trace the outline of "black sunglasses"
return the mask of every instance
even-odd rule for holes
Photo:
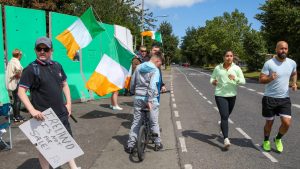
[[[45,52],[49,52],[50,50],[50,48],[46,48],[36,47],[36,49],[39,53],[40,52],[43,50]]]
[[[141,50],[141,52],[148,52],[145,50]]]

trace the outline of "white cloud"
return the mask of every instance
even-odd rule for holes
[[[148,6],[155,7],[165,8],[180,7],[184,6],[187,7],[191,6],[197,3],[203,2],[206,0],[145,0],[145,4]]]

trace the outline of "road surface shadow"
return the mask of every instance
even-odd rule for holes
[[[94,111],[91,111],[81,116],[80,117],[80,118],[87,119],[103,118],[106,117],[115,116],[115,114],[108,112],[96,110],[92,110]]]
[[[41,169],[38,159],[39,158],[32,158],[27,160],[22,164],[16,169]],[[58,169],[62,169],[61,167],[57,167],[59,168],[55,168]]]
[[[127,141],[129,136],[128,135],[128,134],[124,135],[118,135],[111,137],[116,140],[122,145],[123,145],[123,147],[127,146]]]
[[[246,78],[246,83],[249,83],[260,84],[258,79],[256,78]]]
[[[182,135],[185,137],[191,137],[195,139],[197,139],[201,141],[216,147],[220,149],[222,151],[227,151],[223,146],[223,137],[222,137],[219,135],[214,134],[208,135],[197,132],[199,131],[191,130],[186,130],[182,132]],[[241,146],[239,147],[244,147],[253,148],[259,151],[254,145],[252,141],[253,140],[251,140],[244,138],[230,138],[230,141],[232,145]],[[220,144],[213,142],[213,140],[217,140]]]
[[[95,110],[91,111],[81,116],[80,117],[80,118],[87,119],[103,118],[108,117],[114,116],[118,118],[126,120],[131,121],[133,117],[133,115],[128,113],[114,113],[103,111],[98,110]]]
[[[121,105],[125,105],[131,107],[133,107],[133,102],[122,102]]]
[[[112,109],[110,107],[110,104],[100,104],[100,107]]]

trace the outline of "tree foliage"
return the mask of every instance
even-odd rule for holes
[[[173,34],[173,30],[172,25],[168,22],[165,21],[160,24],[158,31],[161,32],[162,36],[163,44],[163,50],[167,64],[168,66],[170,63],[170,61],[172,61],[174,57],[175,59],[177,47],[179,42],[178,38]]]
[[[262,24],[262,31],[267,43],[267,48],[270,53],[274,53],[277,42],[281,40],[287,41],[289,44],[289,52],[299,63],[300,59],[300,47],[299,49],[300,41],[300,0],[268,0],[260,7],[261,13],[256,15],[256,17]]]
[[[222,61],[223,56],[227,50],[231,50],[241,59],[246,61],[250,65],[252,61],[249,57],[259,61],[256,57],[262,57],[258,55],[250,56],[252,55],[251,51],[257,49],[248,48],[244,43],[247,37],[247,43],[252,44],[254,39],[255,40],[259,39],[262,46],[258,51],[263,54],[264,44],[263,39],[258,36],[256,32],[251,30],[250,26],[247,19],[244,14],[236,10],[230,13],[226,12],[221,16],[216,17],[211,20],[206,21],[206,25],[204,27],[194,28],[188,28],[184,37],[181,45],[182,53],[188,60],[192,64],[205,65],[212,64],[216,64]],[[253,47],[257,47],[255,44]],[[259,67],[253,68],[255,69]]]

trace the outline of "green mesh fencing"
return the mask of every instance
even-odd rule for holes
[[[5,64],[4,59],[5,59],[4,55],[3,42],[3,36],[1,32],[0,35],[0,54],[1,58],[0,67],[0,82],[1,80],[0,87],[0,102],[1,104],[8,103],[10,102],[9,98],[8,93],[5,86]],[[2,25],[2,15],[0,15],[0,30],[3,30]],[[2,14],[2,8],[0,4],[0,14]]]
[[[7,48],[7,53],[9,60],[12,56],[12,51],[16,48],[20,49],[23,54],[21,61],[22,66],[25,67],[30,63],[36,59],[36,55],[34,51],[34,45],[37,38],[42,36],[46,36],[46,16],[45,11],[17,7],[9,6],[5,6],[6,26]]]

